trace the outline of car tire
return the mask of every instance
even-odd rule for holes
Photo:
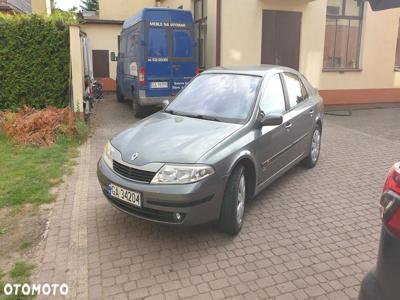
[[[133,95],[132,100],[132,109],[135,117],[138,118],[144,118],[146,116],[146,112],[145,108],[138,103],[138,99]]]
[[[225,190],[221,210],[219,222],[219,227],[222,231],[231,235],[237,235],[240,231],[243,223],[244,217],[244,213],[246,198],[246,182],[245,169],[242,165],[238,165],[234,170],[228,180]]]
[[[321,128],[318,124],[313,131],[311,141],[311,143],[309,147],[309,153],[307,157],[303,160],[303,164],[306,168],[310,168],[310,169],[315,167],[318,161],[320,152],[321,142]]]
[[[122,94],[119,87],[118,88],[118,84],[117,87],[116,94],[117,100],[120,104],[121,103],[125,102],[124,96]]]

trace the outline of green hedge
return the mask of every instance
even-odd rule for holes
[[[51,105],[62,108],[66,103],[66,96],[68,92],[69,68],[69,35],[68,24],[75,21],[72,15],[66,13],[49,16],[29,15],[12,16],[0,14],[0,109],[16,109],[25,105],[41,108]]]

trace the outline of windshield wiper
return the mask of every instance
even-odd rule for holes
[[[222,122],[222,120],[216,117],[209,116],[205,115],[197,114],[199,115],[188,115],[186,116],[190,117],[206,120],[214,121],[218,122]]]
[[[165,113],[168,113],[173,115],[182,116],[186,116],[186,115],[177,111],[171,110],[164,110]]]
[[[187,114],[182,112],[171,110],[165,110],[164,112],[174,115],[181,116],[206,120],[214,121],[218,122],[222,122],[222,120],[216,117],[209,116],[200,114]]]

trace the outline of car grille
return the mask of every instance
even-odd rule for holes
[[[151,182],[156,173],[154,172],[146,171],[133,168],[127,166],[123,164],[113,161],[113,168],[115,172],[116,172],[122,176],[132,180],[149,183]]]
[[[177,224],[182,223],[186,215],[181,212],[182,219],[179,221],[175,220],[173,216],[173,212],[162,211],[148,208],[144,207],[140,208],[135,207],[126,203],[115,198],[111,197],[105,192],[105,194],[110,201],[114,205],[121,210],[129,214],[135,215],[143,218],[151,220]]]

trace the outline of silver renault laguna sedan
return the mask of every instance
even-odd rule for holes
[[[130,128],[118,134],[108,142],[98,164],[98,178],[103,192],[112,205],[125,212],[140,218],[166,224],[191,225],[214,221],[218,221],[220,228],[229,234],[238,234],[243,224],[246,201],[255,196],[272,182],[292,167],[301,162],[308,168],[315,167],[320,151],[323,115],[323,102],[318,93],[300,73],[289,68],[274,66],[258,66],[254,67],[216,68],[206,71],[194,79],[164,110],[136,123]]]

